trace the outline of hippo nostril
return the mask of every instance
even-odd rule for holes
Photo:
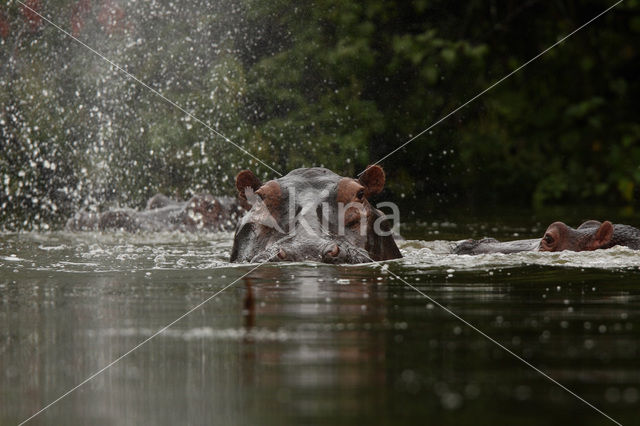
[[[285,260],[286,258],[286,253],[282,248],[278,251],[277,255],[281,260]]]
[[[328,251],[327,254],[333,257],[337,257],[340,252],[339,246],[336,244],[335,244],[332,250]]]

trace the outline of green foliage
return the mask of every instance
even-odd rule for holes
[[[95,1],[86,9],[78,9],[79,1],[61,0],[48,3],[44,12],[65,28],[72,29],[74,16],[83,16],[78,36],[159,92],[266,163],[283,172],[302,166],[324,166],[351,176],[398,147],[609,6],[607,1],[516,2],[423,0],[411,2],[321,0],[302,5],[285,1],[246,0],[242,2],[123,2],[106,16],[101,12],[115,2]],[[10,32],[0,37],[0,90],[2,139],[0,143],[0,219],[5,227],[22,228],[43,222],[59,222],[80,206],[141,205],[156,191],[183,197],[197,191],[231,193],[233,176],[242,168],[253,168],[267,180],[273,173],[192,118],[128,78],[49,25],[30,23],[17,3],[9,2],[0,15]],[[534,205],[574,202],[638,205],[640,190],[640,126],[637,121],[640,8],[638,1],[625,2],[384,161],[390,194],[429,198],[435,205],[456,204],[512,203]]]
[[[507,182],[507,187],[491,185],[496,190],[493,199],[500,202],[506,196],[524,203],[530,201],[537,205],[562,202],[588,201],[634,205],[638,204],[638,175],[640,162],[637,129],[633,116],[635,102],[633,93],[638,93],[638,84],[632,76],[638,73],[637,49],[625,30],[638,16],[638,5],[623,5],[564,43],[482,100],[486,108],[482,118],[487,125],[474,128],[477,137],[501,135],[483,148],[470,142],[475,136],[469,134],[461,149],[467,153],[467,159],[481,162],[482,166],[467,165],[470,169],[469,179],[461,182],[463,187],[473,184],[473,170],[482,169],[489,163],[494,164],[492,182]],[[576,12],[566,13],[574,7],[572,1],[558,6],[543,8],[547,16],[563,15],[565,19],[534,22],[537,30],[529,39],[538,41],[538,46],[549,44],[560,34],[568,32],[607,4],[593,1]],[[506,73],[519,61],[515,61],[501,72]]]

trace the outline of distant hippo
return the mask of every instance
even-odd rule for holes
[[[159,193],[152,197],[148,200],[146,206],[146,210],[152,210],[161,208],[169,206],[176,205],[180,204],[180,202],[172,199],[163,194]]]
[[[246,199],[252,206],[248,213],[242,218],[236,230],[230,261],[235,262],[291,261],[315,261],[327,263],[361,263],[400,258],[401,254],[391,234],[390,223],[383,213],[370,205],[368,198],[381,192],[385,182],[384,170],[377,165],[369,167],[358,179],[340,176],[325,168],[303,168],[294,170],[283,177],[263,183],[249,170],[242,171],[235,177],[240,199]]]
[[[561,222],[554,222],[549,226],[540,242],[539,251],[560,251],[564,250],[577,251],[589,251],[599,249],[605,249],[613,247],[617,245],[628,247],[635,250],[640,249],[640,230],[629,225],[617,224],[613,225],[610,221],[600,222],[593,219],[582,224],[576,229],[572,228]]]
[[[460,243],[453,249],[453,253],[474,255],[492,253],[512,253],[528,251],[587,251],[610,248],[618,245],[628,247],[635,250],[640,249],[640,230],[629,225],[613,224],[609,221],[601,222],[594,220],[589,220],[580,225],[577,229],[568,226],[562,222],[554,222],[547,229],[542,239],[536,239],[518,240],[506,242],[500,242],[492,238],[488,238],[480,240],[467,240]]]
[[[156,194],[147,203],[147,208],[142,211],[131,209],[116,209],[98,213],[82,211],[78,213],[67,221],[66,229],[73,231],[93,231],[120,230],[129,232],[146,231],[150,232],[175,230],[188,232],[207,231],[230,231],[234,229],[240,218],[246,211],[239,201],[232,197],[215,197],[209,194],[201,194],[193,196],[187,201],[180,202],[169,198],[161,194]]]
[[[84,211],[79,211],[72,217],[67,220],[65,227],[66,230],[73,231],[92,231],[97,229],[99,218],[100,220],[100,214],[96,212]]]

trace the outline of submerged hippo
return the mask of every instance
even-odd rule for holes
[[[240,217],[247,210],[234,197],[215,197],[209,194],[201,194],[193,196],[187,201],[180,202],[169,198],[161,194],[157,194],[150,199],[145,210],[139,211],[132,209],[116,209],[98,213],[81,211],[67,221],[66,229],[73,231],[90,231],[121,230],[129,232],[146,231],[172,231],[176,230],[189,232],[204,231],[230,231],[234,229]]]
[[[640,249],[640,230],[631,226],[622,224],[613,224],[609,221],[601,222],[594,220],[589,220],[580,225],[577,229],[572,228],[561,222],[555,222],[549,226],[540,242],[539,251],[560,251],[564,250],[577,251],[589,251],[599,249],[607,249],[618,245],[628,247],[635,250]]]
[[[504,254],[528,251],[537,251],[540,243],[540,238],[514,241],[501,242],[493,238],[485,238],[480,240],[475,240],[471,239],[463,241],[457,244],[453,249],[453,254],[462,254],[473,255],[495,253],[504,253]]]
[[[473,255],[491,253],[512,253],[528,251],[588,251],[611,248],[617,245],[628,247],[635,250],[640,249],[640,230],[629,225],[613,224],[609,221],[601,222],[594,220],[588,220],[575,229],[561,222],[554,222],[547,229],[542,239],[519,240],[507,242],[500,242],[492,238],[488,238],[480,240],[467,240],[460,243],[452,250],[454,254],[468,254]]]
[[[325,168],[303,168],[294,170],[283,177],[263,183],[249,170],[241,171],[235,179],[240,198],[252,204],[251,210],[241,219],[236,230],[230,261],[235,262],[298,261],[310,260],[328,263],[361,263],[399,258],[401,254],[393,238],[388,220],[382,212],[370,205],[368,198],[381,192],[385,182],[384,170],[377,165],[369,167],[358,179],[340,176]]]

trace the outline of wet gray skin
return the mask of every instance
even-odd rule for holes
[[[455,254],[462,254],[473,255],[495,253],[515,253],[529,251],[537,251],[540,243],[540,238],[533,239],[519,240],[505,242],[501,242],[493,238],[486,238],[479,240],[466,240],[459,243],[454,247],[453,252]]]
[[[256,195],[251,209],[242,219],[237,228],[230,260],[234,262],[293,261],[316,261],[326,263],[361,263],[402,257],[391,235],[377,235],[374,224],[378,221],[383,232],[388,232],[390,227],[382,212],[372,207],[366,198],[370,194],[374,195],[380,191],[384,182],[384,172],[377,166],[357,180],[342,177],[325,168],[296,169],[283,177],[263,184],[249,171],[242,171],[235,180],[241,196],[244,190],[250,199],[254,191]],[[358,214],[349,214],[339,210],[339,200],[359,204]],[[343,213],[345,217],[344,230],[340,230],[339,217]]]
[[[141,211],[130,209],[113,209],[101,213],[81,211],[67,221],[66,229],[73,231],[98,231],[117,230],[131,232],[188,231],[186,232],[232,230],[236,226],[238,219],[245,211],[234,197],[214,196],[207,194],[196,195],[187,201],[179,201],[173,200],[161,194],[157,194],[147,201],[147,208]]]
[[[640,250],[640,230],[634,227],[628,225],[620,224],[614,224],[614,232],[610,243],[610,247],[617,245],[625,246],[632,249],[636,250]]]

